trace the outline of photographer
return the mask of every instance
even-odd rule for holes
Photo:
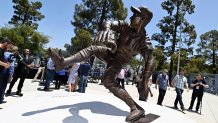
[[[192,82],[191,87],[193,87],[193,91],[190,105],[188,111],[192,111],[193,106],[196,98],[197,98],[196,112],[198,112],[200,104],[201,103],[204,91],[204,88],[208,88],[208,86],[206,82],[204,80],[200,74],[197,74],[196,77],[196,79]]]
[[[12,45],[12,43],[9,39],[5,39],[1,42],[0,47],[0,104],[3,103],[7,102],[2,100],[4,100],[4,95],[5,87],[7,84],[8,83],[4,81],[5,77],[4,76],[4,72],[10,65],[10,63],[9,62],[5,60],[4,52],[8,49],[10,49]]]
[[[7,75],[8,79],[7,77],[7,82],[10,82],[13,76],[14,72],[16,59],[19,59],[18,54],[18,47],[16,46],[12,46],[11,50],[9,50],[4,53],[5,59],[7,61],[10,63],[10,66],[7,71]]]

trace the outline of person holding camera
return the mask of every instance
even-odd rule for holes
[[[197,98],[196,112],[198,112],[202,99],[204,91],[204,88],[208,88],[208,86],[206,82],[202,77],[201,74],[197,74],[195,80],[192,82],[191,86],[193,89],[191,100],[190,105],[188,109],[188,111],[192,111],[193,106],[196,98]]]
[[[16,52],[18,51],[18,47],[16,46],[12,46],[12,48],[7,50],[8,51],[4,52],[4,57],[6,62],[10,63],[10,64],[9,68],[3,70],[2,72],[3,76],[2,81],[3,79],[3,83],[1,87],[0,98],[0,100],[2,100],[1,102],[5,103],[7,101],[2,101],[4,100],[5,90],[7,86],[7,83],[10,82],[14,72],[14,63],[16,58],[15,57]]]
[[[3,80],[5,79],[4,75],[4,71],[10,67],[10,62],[5,60],[4,52],[9,49],[11,48],[12,44],[12,43],[9,39],[5,39],[1,42],[0,47],[0,104],[7,102],[2,100],[4,100],[5,85],[6,86],[7,86],[7,82]]]
[[[10,82],[12,80],[14,72],[16,60],[19,56],[18,55],[18,47],[16,46],[12,46],[12,48],[4,53],[4,54],[6,61],[10,62],[10,66],[7,71],[8,72],[7,75],[8,75],[7,82]]]

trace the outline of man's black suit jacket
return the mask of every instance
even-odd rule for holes
[[[24,59],[18,59],[17,63],[18,62],[17,68],[16,66],[14,74],[17,76],[21,77],[25,77],[29,75],[30,69],[27,65],[30,65],[33,61],[34,60],[32,56],[28,56],[28,60],[25,55],[21,55],[21,57]]]

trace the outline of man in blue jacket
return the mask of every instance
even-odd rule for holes
[[[79,92],[84,93],[85,93],[86,86],[88,77],[89,69],[90,71],[91,66],[87,60],[86,62],[80,65],[79,71],[80,81],[79,88]]]

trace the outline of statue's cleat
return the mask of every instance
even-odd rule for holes
[[[140,110],[144,112],[146,111],[139,105],[135,102],[134,102],[138,110]]]
[[[132,111],[131,112],[126,118],[125,121],[128,122],[133,121],[139,119],[143,114],[144,116],[144,111],[136,109]]]
[[[65,66],[63,65],[64,59],[57,53],[52,49],[50,47],[48,50],[48,54],[51,58],[54,63],[55,67],[55,70],[58,71],[62,70]]]

